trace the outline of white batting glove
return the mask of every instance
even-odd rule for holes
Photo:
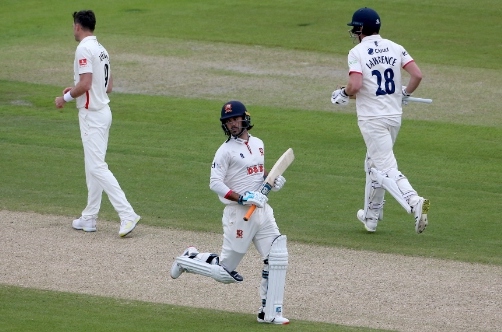
[[[410,94],[406,91],[407,86],[406,88],[406,86],[402,86],[402,105],[407,105],[408,103],[407,98],[412,95]]]
[[[348,104],[350,99],[349,100],[349,96],[346,93],[344,88],[343,88],[333,91],[331,98],[331,103],[339,105],[344,106]]]
[[[248,191],[244,193],[246,194],[240,196],[238,202],[239,204],[244,205],[253,205],[253,204],[260,208],[264,207],[268,200],[268,197],[257,191],[253,192]]]
[[[286,182],[286,179],[281,175],[277,177],[274,182],[274,185],[271,190],[274,191],[278,191],[283,187]]]

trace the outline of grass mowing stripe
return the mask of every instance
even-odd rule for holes
[[[14,332],[49,331],[53,332],[64,331],[78,332],[83,331],[146,331],[150,332],[161,331],[204,331],[211,332],[234,331],[237,326],[241,332],[273,329],[278,328],[270,325],[258,325],[255,315],[247,314],[233,313],[165,304],[159,304],[69,293],[38,290],[10,286],[0,285],[0,330]],[[331,324],[295,320],[287,327],[289,331],[303,331],[322,332],[326,331],[345,332],[383,331],[365,328],[349,327]]]

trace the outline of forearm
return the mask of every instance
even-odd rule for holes
[[[412,94],[418,87],[421,81],[422,77],[420,77],[414,76],[416,77],[411,77],[407,85],[406,86],[406,92],[410,94]]]
[[[75,86],[70,89],[69,92],[71,95],[71,97],[75,99],[84,94],[89,90],[84,84],[81,84],[81,82],[78,82]]]

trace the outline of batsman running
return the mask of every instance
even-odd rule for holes
[[[187,248],[182,255],[176,258],[171,269],[171,277],[176,280],[184,271],[210,277],[221,283],[234,283],[243,281],[243,277],[236,270],[252,242],[263,259],[263,268],[260,288],[261,304],[257,318],[259,323],[288,324],[289,320],[284,317],[282,310],[287,267],[288,263],[287,240],[286,236],[281,234],[275,220],[273,208],[267,203],[268,197],[259,191],[266,176],[264,156],[265,155],[264,144],[262,140],[249,134],[249,130],[253,127],[250,116],[243,104],[238,101],[229,101],[222,106],[220,118],[222,129],[228,137],[216,152],[212,163],[209,188],[217,194],[221,202],[225,204],[222,220],[224,235],[220,257],[213,253],[201,253],[194,247]],[[286,181],[282,175],[276,178],[272,190],[277,191],[282,188]],[[247,222],[243,218],[252,204],[257,207]]]
[[[394,197],[408,213],[414,213],[416,233],[422,233],[428,224],[429,200],[418,195],[404,174],[400,173],[393,150],[401,125],[402,105],[406,103],[408,98],[418,87],[422,79],[422,73],[415,61],[402,46],[380,36],[379,32],[381,25],[380,17],[375,10],[365,7],[357,10],[348,24],[352,28],[349,32],[354,41],[359,43],[350,50],[348,57],[349,77],[347,86],[334,91],[331,98],[332,104],[347,105],[351,97],[355,98],[358,122],[367,150],[364,166],[366,177],[364,206],[356,215],[368,232],[375,232],[379,221],[383,219],[384,196],[386,191]],[[402,87],[401,68],[410,75],[408,84]]]

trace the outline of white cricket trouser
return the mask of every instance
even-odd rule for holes
[[[367,148],[367,154],[376,169],[385,173],[392,168],[398,169],[397,162],[393,152],[393,146],[397,138],[401,125],[400,118],[394,119],[383,119],[359,120],[358,124]]]
[[[247,251],[252,241],[263,260],[267,258],[271,248],[272,243],[280,234],[271,206],[267,204],[262,208],[256,208],[249,221],[244,221],[243,218],[249,207],[240,205],[229,204],[224,208],[222,221],[224,233],[224,237],[220,259],[220,264],[230,271],[235,270]]]
[[[85,171],[88,190],[88,200],[86,208],[82,211],[82,216],[97,216],[99,212],[102,198],[102,192],[105,191],[110,201],[117,212],[121,220],[129,220],[134,219],[136,215],[132,207],[127,200],[125,195],[118,182],[108,167],[105,161],[110,127],[112,122],[112,114],[108,105],[99,111],[91,111],[84,109],[79,109],[79,121],[84,153]]]

